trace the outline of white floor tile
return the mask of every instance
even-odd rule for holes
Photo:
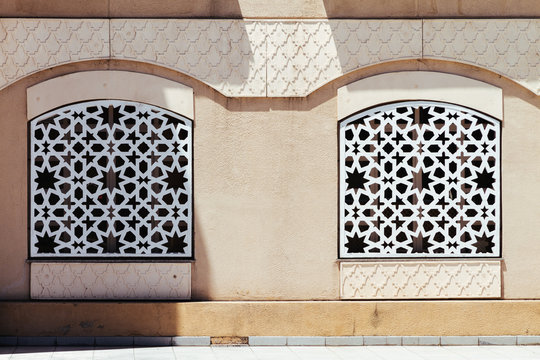
[[[289,346],[290,350],[300,359],[305,360],[313,359],[311,360],[319,360],[326,359],[339,360],[339,357],[333,352],[323,346]]]
[[[483,346],[492,353],[496,354],[498,356],[505,356],[509,359],[540,359],[540,355],[539,354],[527,349],[529,346]]]
[[[212,349],[216,359],[221,360],[232,360],[236,359],[241,360],[257,360],[256,356],[251,349],[247,346],[213,346]]]
[[[70,360],[74,359],[79,360],[93,360],[93,347],[57,347],[52,357],[53,360]]]
[[[93,360],[134,360],[134,348],[100,348],[96,347],[94,351],[94,355]]]
[[[460,355],[462,358],[470,360],[504,360],[511,359],[504,354],[495,353],[489,350],[490,346],[486,346],[448,346],[444,348],[448,349],[452,353]],[[496,347],[501,347],[500,345]]]
[[[134,347],[134,356],[135,360],[152,360],[156,359],[163,360],[176,360],[176,356],[171,347]]]
[[[340,360],[381,360],[384,359],[377,355],[373,352],[367,347],[359,346],[336,346],[334,347],[327,347],[330,351],[337,355]]]
[[[293,352],[292,352],[290,348],[285,346],[260,346],[258,347],[254,346],[250,348],[255,355],[257,360],[299,360],[300,358]]]
[[[402,360],[418,360],[419,356],[409,351],[405,348],[401,346],[368,346],[367,348],[379,357],[383,359],[393,360],[397,359]]]
[[[54,351],[56,347],[50,347],[28,346],[19,346],[21,347],[16,347],[14,352],[10,358],[10,359],[21,360],[25,359],[26,360],[44,360],[51,359]]]
[[[10,359],[12,353],[14,352],[15,348],[14,346],[0,346],[0,360],[5,360]]]
[[[464,358],[458,354],[451,352],[448,348],[450,347],[432,346],[404,346],[404,348],[413,354],[417,356],[417,359],[434,360],[463,360]]]

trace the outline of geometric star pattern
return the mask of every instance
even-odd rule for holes
[[[340,258],[500,257],[500,121],[458,105],[425,101],[408,101],[381,106],[354,115],[340,123]]]
[[[38,117],[30,122],[30,248],[32,257],[98,258],[103,257],[175,257],[192,258],[192,122],[185,117],[151,105],[135,102],[112,100],[99,100],[69,105]]]

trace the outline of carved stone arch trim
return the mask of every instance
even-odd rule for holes
[[[480,111],[501,120],[503,119],[503,98],[502,89],[490,84],[458,75],[427,71],[404,71],[377,75],[359,80],[338,89],[338,120],[341,120],[361,110],[385,103],[407,100],[431,100],[457,104]]]
[[[124,71],[82,71],[54,78],[35,85],[27,89],[27,118],[31,119],[48,111],[67,104],[91,100],[125,100],[139,102],[157,106],[180,114],[190,119],[194,119],[193,89],[180,83],[153,75]]]

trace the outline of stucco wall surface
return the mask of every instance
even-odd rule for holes
[[[0,136],[0,181],[0,227],[2,231],[0,238],[0,299],[28,299],[30,286],[27,259],[27,141],[26,88],[48,79],[77,71],[117,69],[157,75],[194,88],[194,189],[195,261],[192,266],[192,298],[218,300],[292,300],[339,300],[339,272],[337,258],[338,151],[337,144],[337,88],[371,75],[404,70],[426,70],[453,73],[489,83],[503,89],[504,103],[504,120],[502,126],[502,159],[503,259],[502,263],[503,299],[540,298],[540,284],[536,280],[540,275],[540,239],[537,226],[540,215],[540,191],[538,187],[540,147],[540,98],[512,81],[468,65],[432,60],[410,60],[370,67],[342,77],[303,98],[227,98],[208,86],[190,77],[165,68],[128,61],[100,60],[60,66],[26,77],[0,91],[1,128]]]

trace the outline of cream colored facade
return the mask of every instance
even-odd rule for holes
[[[256,1],[194,2],[140,1],[139,6],[128,6],[123,0],[97,1],[82,8],[75,2],[57,1],[46,6],[23,0],[0,5],[0,106],[2,113],[0,145],[0,193],[4,194],[0,206],[0,300],[120,298],[255,301],[292,300],[489,298],[503,300],[540,300],[540,231],[540,162],[540,8],[535,1],[491,1],[481,6],[477,2],[431,1],[365,2],[361,8],[356,2],[311,0],[269,4]],[[28,217],[27,122],[36,116],[63,105],[84,100],[109,98],[144,102],[168,109],[193,119],[193,157],[194,261],[174,264],[159,263],[149,270],[144,263],[110,263],[28,262]],[[501,161],[502,257],[498,259],[475,259],[349,262],[338,259],[338,120],[376,104],[415,99],[444,101],[474,108],[501,120]],[[366,290],[365,279],[376,285],[381,275],[388,282],[408,281],[417,285],[398,291]],[[114,279],[125,288],[114,297],[108,289],[118,288],[111,280],[86,297],[84,289],[102,278]],[[350,333],[337,325],[323,331],[325,335]],[[123,276],[129,266],[140,278],[127,282]],[[153,270],[161,279],[151,282],[144,277]],[[366,332],[391,334],[392,325],[383,329]],[[447,307],[451,311],[461,311],[460,304]],[[420,279],[430,273],[431,285]],[[54,291],[43,290],[55,280]],[[272,329],[258,335],[278,334]],[[128,289],[140,288],[140,296]]]

